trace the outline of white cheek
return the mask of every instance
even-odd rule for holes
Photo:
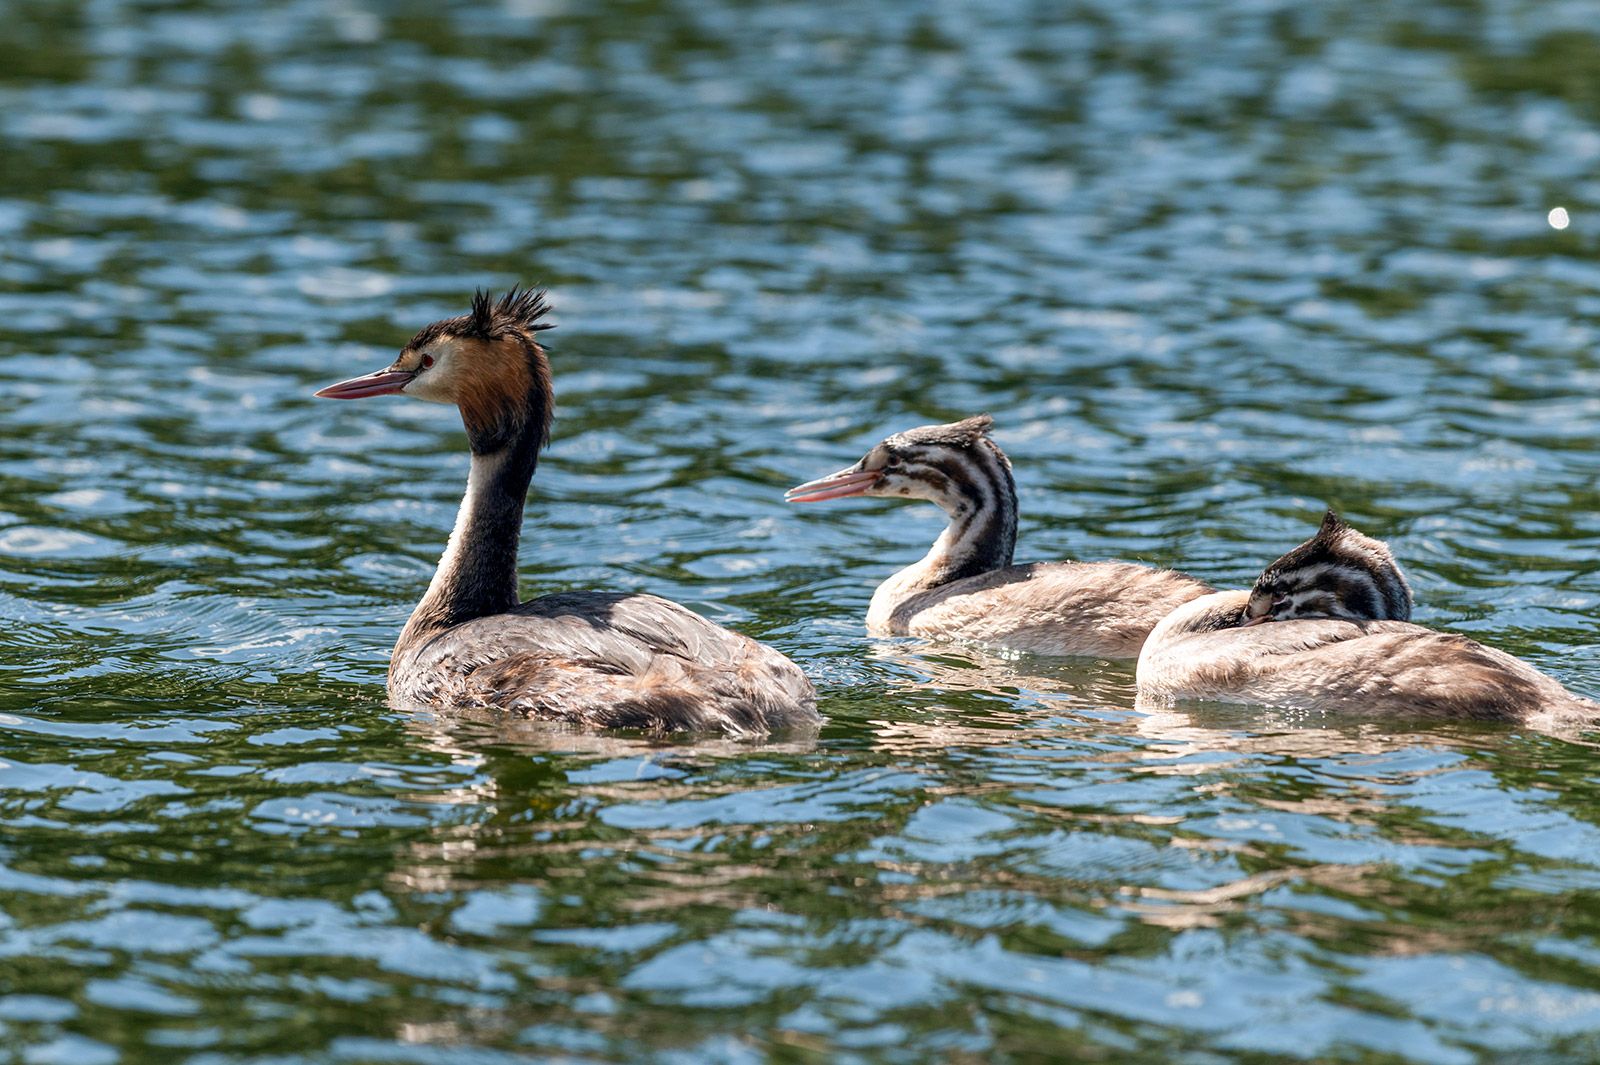
[[[447,403],[454,402],[448,396],[437,380],[425,372],[404,387],[404,394],[411,397],[433,402]]]
[[[432,367],[423,371],[405,387],[404,393],[409,396],[427,401],[448,404],[455,404],[455,391],[452,385],[452,374],[450,364],[442,359]]]

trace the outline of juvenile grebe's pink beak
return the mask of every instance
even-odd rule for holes
[[[317,397],[347,400],[402,393],[404,386],[416,377],[413,371],[386,369],[360,377],[343,381],[325,387],[313,393]]]
[[[880,478],[880,471],[858,469],[854,466],[789,489],[785,494],[786,501],[793,503],[809,503],[860,495],[869,490]]]
[[[1273,620],[1270,614],[1266,614],[1259,616],[1250,618],[1240,623],[1238,627],[1250,627],[1269,622]]]

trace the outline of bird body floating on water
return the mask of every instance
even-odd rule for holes
[[[543,292],[511,290],[496,302],[480,291],[467,314],[433,323],[417,333],[388,368],[323,388],[316,395],[339,400],[398,394],[459,407],[472,460],[466,492],[439,567],[394,647],[388,675],[389,697],[398,704],[451,708],[499,708],[537,718],[590,726],[758,734],[813,726],[818,720],[814,690],[799,668],[785,656],[747,637],[727,630],[673,602],[647,594],[566,591],[521,602],[518,597],[517,558],[526,494],[549,433],[554,404],[549,362],[539,339],[549,308]]]
[[[890,436],[850,467],[788,490],[788,502],[807,503],[857,496],[916,498],[934,502],[948,514],[949,524],[923,559],[895,574],[878,586],[869,606],[866,628],[875,635],[909,635],[960,640],[1043,654],[1136,659],[1148,634],[1171,610],[1212,590],[1197,580],[1172,571],[1132,563],[1068,561],[1012,565],[1017,529],[1017,496],[1010,461],[990,436],[992,418],[980,415],[950,424],[924,426]]]
[[[1519,659],[1460,635],[1442,633],[1411,623],[1411,590],[1386,544],[1357,532],[1329,511],[1316,535],[1269,566],[1250,591],[1215,592],[1182,605],[1155,627],[1138,660],[1137,679],[1142,700],[1201,699],[1241,702],[1384,718],[1507,721],[1557,726],[1600,719],[1600,704],[1576,695]]]

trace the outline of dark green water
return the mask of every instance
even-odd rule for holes
[[[870,588],[936,534],[932,512],[863,502],[785,509],[782,488],[841,466],[889,431],[987,409],[1015,462],[1025,510],[1021,558],[1133,557],[1236,586],[1307,533],[1326,502],[1394,545],[1416,584],[1423,619],[1527,656],[1577,690],[1600,695],[1600,243],[1600,41],[1592,2],[1127,2],[817,5],[510,0],[503,4],[0,2],[0,1047],[27,1064],[588,1061],[1589,1061],[1600,1055],[1600,776],[1583,740],[1493,729],[1384,727],[1225,707],[1138,714],[1127,666],[997,658],[863,637]],[[385,707],[384,656],[440,551],[466,474],[453,412],[411,402],[313,402],[313,387],[382,365],[420,323],[461,310],[474,285],[550,285],[560,416],[528,517],[525,590],[638,587],[671,596],[785,649],[816,678],[829,722],[814,743],[761,746],[558,734],[498,721],[418,720]]]

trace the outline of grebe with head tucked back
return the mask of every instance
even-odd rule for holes
[[[413,337],[392,365],[375,373],[326,387],[315,394],[344,400],[395,394],[455,405],[460,409],[472,456],[468,485],[450,540],[427,591],[411,615],[394,648],[387,681],[392,701],[446,708],[498,708],[572,724],[656,730],[711,729],[739,735],[814,725],[818,720],[813,689],[798,667],[783,655],[667,600],[644,594],[565,592],[519,602],[516,561],[526,495],[554,412],[550,368],[538,336],[549,308],[542,292],[512,290],[496,302],[480,291],[468,314],[430,324]]]
[[[1269,566],[1251,590],[1214,593],[1182,605],[1156,627],[1140,656],[1136,673],[1141,699],[1211,699],[1383,717],[1510,721],[1557,725],[1600,718],[1600,704],[1577,696],[1521,660],[1460,635],[1441,633],[1410,623],[1411,589],[1386,545],[1349,528],[1330,511],[1315,536]]]
[[[788,490],[789,502],[806,503],[856,496],[918,498],[938,504],[949,516],[948,526],[923,559],[888,578],[874,593],[867,615],[867,630],[876,635],[910,635],[963,640],[1036,653],[1134,659],[1152,628],[1173,609],[1211,589],[1182,574],[1137,564],[1110,562],[1059,562],[1012,565],[1017,529],[1017,496],[1009,459],[989,435],[993,419],[981,414],[952,424],[924,426],[890,436],[850,467]]]

